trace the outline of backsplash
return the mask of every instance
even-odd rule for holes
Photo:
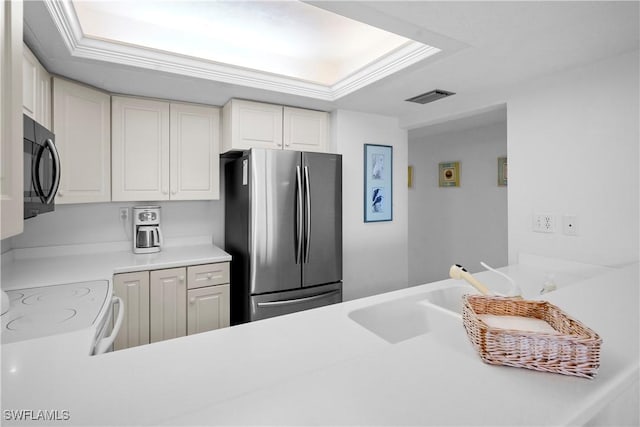
[[[131,241],[131,207],[139,205],[149,205],[154,203],[146,202],[122,202],[114,203],[79,204],[75,205],[56,205],[55,211],[24,221],[24,233],[2,241],[2,253],[10,249],[95,243],[106,243]],[[161,207],[162,230],[167,243],[173,238],[212,236],[216,246],[224,246],[224,210],[222,201],[170,201],[155,203]],[[120,219],[119,212],[122,207],[130,208],[126,222]]]

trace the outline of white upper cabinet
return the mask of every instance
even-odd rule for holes
[[[119,201],[169,200],[169,185],[170,149],[169,145],[170,115],[169,103],[153,100],[113,96],[112,101],[112,201]]]
[[[62,79],[53,78],[53,131],[56,137],[56,145],[62,160],[61,180],[56,200],[56,204],[102,202],[111,201],[111,128],[110,97],[107,93]]]
[[[45,127],[51,130],[51,77],[35,56],[26,45],[23,45],[23,112]]]
[[[113,96],[112,101],[112,201],[200,200],[219,198],[219,108],[199,106],[144,99]]]
[[[23,113],[35,120],[36,118],[37,94],[38,69],[39,63],[35,57],[27,47],[26,45],[23,45],[23,61],[22,65],[23,75],[22,82],[23,80]]]
[[[252,148],[286,149],[304,151],[326,152],[328,148],[328,135],[329,117],[328,113],[324,112],[242,100],[232,99],[224,106],[222,114],[222,122],[223,134],[222,151],[245,150]]]
[[[219,108],[174,103],[170,104],[170,174],[171,200],[202,200],[219,199],[219,167],[220,139]]]
[[[0,235],[2,239],[19,234],[23,231],[23,125],[22,106],[23,26],[22,2],[9,2],[5,1],[0,4],[0,20],[3,24],[0,28],[0,201],[1,216]]]
[[[278,149],[282,148],[282,126],[283,110],[281,106],[242,100],[232,99],[223,107],[223,151],[238,150],[244,150],[252,148],[265,148]]]
[[[329,117],[329,113],[290,107],[284,107],[283,118],[283,137],[285,149],[301,151],[326,152],[327,148]]]

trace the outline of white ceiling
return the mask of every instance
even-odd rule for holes
[[[357,1],[311,1],[307,3],[400,35],[413,40],[443,49],[441,53],[431,56],[333,101],[320,100],[298,95],[193,77],[182,76],[172,72],[157,71],[71,56],[44,5],[38,1],[25,2],[25,39],[51,72],[82,81],[113,92],[222,105],[231,97],[245,98],[326,110],[340,108],[399,117],[402,123],[429,122],[428,117],[462,109],[468,100],[479,94],[500,90],[549,73],[593,62],[640,48],[640,2],[589,1],[517,2]],[[456,92],[455,96],[426,105],[407,103],[405,99],[436,88]]]

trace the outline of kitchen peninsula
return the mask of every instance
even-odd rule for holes
[[[56,425],[368,425],[563,425],[586,424],[610,403],[638,388],[639,359],[638,340],[638,263],[582,280],[542,296],[598,332],[603,340],[600,371],[594,380],[484,364],[470,345],[459,317],[443,312],[429,324],[429,330],[391,344],[352,319],[352,312],[404,300],[420,304],[429,291],[461,284],[451,279],[298,313],[96,356],[88,356],[89,335],[82,331],[2,346],[3,421],[8,425],[24,425],[8,412],[22,409],[67,411],[69,420],[56,421]],[[476,276],[491,286],[494,275],[486,271]],[[518,273],[517,265],[502,270]]]

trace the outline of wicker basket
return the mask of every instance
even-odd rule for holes
[[[567,315],[557,307],[545,301],[533,301],[516,298],[494,297],[475,295],[464,295],[463,322],[469,338],[485,363],[503,365],[588,378],[594,378],[599,367],[601,338],[593,331]],[[483,314],[503,316],[517,316],[540,319],[548,323],[558,334],[525,331],[492,327],[478,317]]]

